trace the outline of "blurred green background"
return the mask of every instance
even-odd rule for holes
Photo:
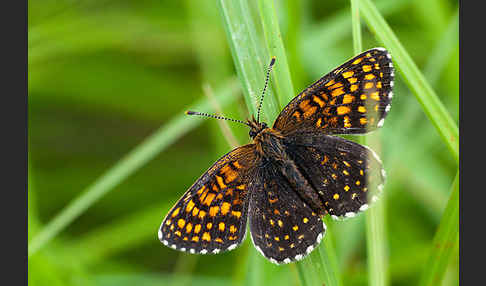
[[[28,4],[28,36],[29,240],[33,237],[63,209],[135,148],[161,127],[166,128],[159,139],[162,151],[142,164],[140,168],[109,190],[42,248],[29,257],[29,282],[33,285],[229,285],[301,285],[298,270],[294,264],[279,266],[272,265],[258,256],[248,239],[241,248],[219,255],[197,256],[177,252],[162,245],[157,238],[157,229],[168,210],[193,182],[217,159],[231,149],[216,121],[182,117],[183,111],[195,104],[209,112],[215,104],[207,95],[214,93],[225,115],[242,120],[248,116],[217,1],[200,1],[30,0]],[[379,132],[382,159],[388,176],[384,199],[388,285],[416,285],[426,263],[433,238],[450,194],[450,187],[458,168],[447,148],[398,72],[392,108],[383,128]],[[458,123],[459,86],[458,2],[445,0],[375,1],[374,2],[454,119]],[[275,5],[296,93],[353,55],[349,1],[320,1],[276,0]],[[364,215],[342,222],[328,222],[343,285],[368,285],[368,275]],[[458,250],[448,263],[443,285],[458,285]],[[237,124],[229,124],[240,145],[249,141],[247,128]],[[365,49],[381,45],[363,24],[363,45]],[[252,11],[258,24],[258,12]]]

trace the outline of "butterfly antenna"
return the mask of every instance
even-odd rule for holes
[[[257,122],[261,122],[259,121],[260,115],[260,111],[262,106],[263,100],[268,84],[270,73],[275,62],[276,58],[274,55],[271,60],[270,64],[267,71],[265,83],[260,101],[259,103],[257,115]]]
[[[240,123],[248,126],[250,125],[246,122],[240,120],[228,118],[221,116],[206,113],[191,111],[186,111],[185,113],[188,115],[195,115],[199,116],[212,118],[220,120],[225,120]]]

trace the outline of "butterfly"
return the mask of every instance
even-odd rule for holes
[[[248,222],[253,245],[265,257],[275,264],[284,264],[302,259],[316,248],[325,234],[326,227],[321,218],[328,214],[335,219],[352,217],[368,208],[378,197],[383,188],[386,175],[379,157],[370,148],[334,135],[341,134],[364,134],[381,127],[391,106],[394,70],[390,54],[383,48],[374,48],[357,55],[318,80],[300,93],[282,110],[271,128],[259,120],[259,113],[264,92],[261,99],[257,119],[253,118],[245,122],[232,119],[248,126],[252,143],[236,148],[219,159],[193,184],[168,213],[158,230],[158,237],[163,244],[174,249],[195,254],[214,254],[235,249],[246,238]],[[223,117],[195,112],[187,114],[227,119]],[[271,68],[275,62],[274,57],[268,69],[264,90],[266,89]]]

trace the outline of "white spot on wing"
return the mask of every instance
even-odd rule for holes
[[[364,211],[368,209],[369,208],[368,204],[365,204],[361,206],[359,210],[362,211]]]
[[[208,251],[205,249],[203,249],[199,252],[202,254],[206,254]]]
[[[313,247],[315,246],[311,245],[307,247],[309,248],[306,249],[306,253],[309,254],[311,252],[313,252],[311,251],[315,248]]]
[[[226,249],[231,250],[232,250],[236,248],[237,246],[237,244],[233,244],[231,245]]]
[[[378,122],[377,126],[379,127],[382,127],[384,123],[384,118],[383,118]]]
[[[356,214],[353,212],[347,212],[346,214],[345,212],[345,217],[354,217]]]

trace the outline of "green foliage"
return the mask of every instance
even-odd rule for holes
[[[458,279],[458,136],[458,9],[456,1],[435,0],[417,1],[358,0],[354,1],[244,1],[240,0],[196,1],[38,1],[29,1],[28,63],[29,105],[29,282],[33,285],[318,285],[458,285]],[[157,239],[157,228],[168,210],[201,173],[230,148],[217,123],[182,115],[187,108],[210,112],[218,108],[205,94],[204,86],[209,85],[226,116],[242,119],[255,113],[258,98],[263,87],[265,70],[272,56],[278,57],[262,113],[265,121],[272,123],[281,109],[299,91],[360,50],[383,45],[391,51],[397,71],[392,109],[382,129],[362,140],[379,152],[388,175],[383,199],[365,215],[341,222],[325,220],[329,230],[319,248],[302,262],[281,266],[272,265],[256,252],[249,239],[240,248],[225,254],[206,256],[185,255],[163,246]],[[247,128],[231,123],[229,128],[241,144],[248,142]]]

